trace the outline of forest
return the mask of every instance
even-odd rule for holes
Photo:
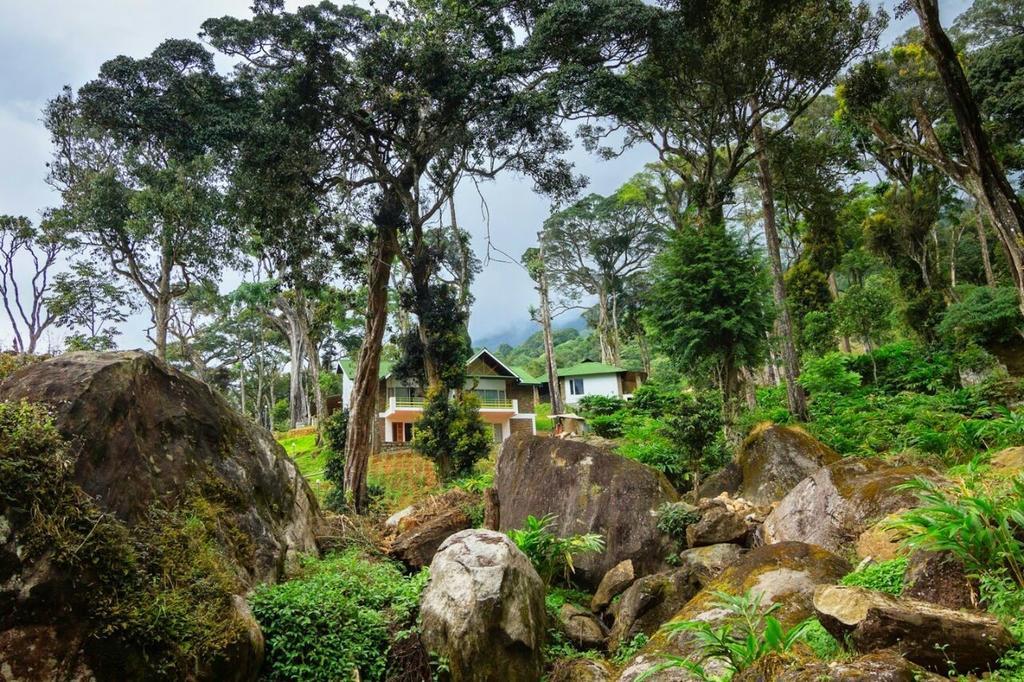
[[[88,83],[54,92],[41,116],[53,150],[43,178],[59,200],[37,218],[0,214],[0,292],[5,350],[0,356],[0,679],[361,680],[1024,680],[1024,0],[974,0],[958,15],[937,0],[398,0],[370,5],[255,0],[246,15],[208,18],[193,39],[166,39],[144,57],[111,56]],[[477,348],[469,333],[481,273],[500,264],[530,279],[529,334],[521,343]],[[526,184],[551,207],[543,223],[521,225],[532,247],[510,254],[465,196],[496,181]],[[641,150],[648,159],[598,194],[572,157],[618,163]],[[582,397],[581,371],[619,376],[618,391]],[[130,352],[121,339],[142,318],[149,348]]]

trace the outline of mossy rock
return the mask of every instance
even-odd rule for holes
[[[835,552],[852,552],[858,538],[875,523],[890,514],[917,505],[914,492],[895,489],[917,477],[941,481],[939,474],[930,468],[917,466],[894,466],[877,459],[849,457],[824,467],[801,482],[786,495],[765,521],[760,532],[766,544],[794,540],[816,544]]]
[[[301,553],[315,552],[319,514],[313,493],[269,433],[244,419],[207,386],[140,352],[68,354],[19,369],[0,383],[0,515],[4,520],[0,543],[0,642],[27,644],[0,647],[0,669],[9,668],[18,679],[64,678],[46,671],[72,671],[67,679],[187,679],[250,680],[256,677],[262,655],[262,637],[241,596],[257,583],[278,580]]]
[[[728,614],[715,606],[716,592],[740,595],[750,592],[761,595],[763,605],[777,603],[782,606],[773,614],[786,627],[791,627],[813,615],[813,594],[818,585],[834,584],[852,569],[848,562],[823,548],[798,542],[782,542],[753,549],[706,586],[673,617],[671,621],[689,621],[698,620],[714,623],[723,621]],[[633,682],[665,660],[666,655],[697,659],[698,649],[691,633],[667,634],[661,629],[635,658],[625,666],[619,678],[620,682]],[[681,669],[669,669],[646,677],[653,682],[671,682],[694,679]],[[711,662],[708,673],[719,674]]]
[[[741,446],[737,454],[737,463],[742,476],[742,482],[737,492],[738,496],[758,505],[767,505],[782,499],[793,487],[822,467],[840,460],[840,455],[799,427],[762,423],[753,429]]]

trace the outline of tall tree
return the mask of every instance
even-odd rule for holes
[[[625,195],[601,196],[592,194],[547,218],[541,233],[546,271],[554,285],[570,296],[596,296],[598,311],[596,329],[599,337],[602,361],[614,365],[620,364],[620,338],[617,309],[619,296],[628,280],[646,269],[664,244],[665,230],[661,224],[653,220],[643,204]]]
[[[203,28],[217,47],[244,60],[239,73],[269,100],[273,119],[308,136],[312,144],[298,160],[306,159],[307,182],[325,192],[360,198],[369,207],[371,230],[367,251],[368,310],[364,340],[356,371],[346,446],[346,493],[359,511],[367,508],[366,474],[375,417],[379,360],[387,319],[387,292],[392,264],[400,255],[411,276],[429,384],[440,382],[430,345],[441,336],[429,328],[430,290],[438,268],[427,235],[464,177],[490,178],[507,169],[535,177],[539,189],[553,191],[571,186],[567,166],[553,157],[569,147],[569,139],[557,124],[554,100],[534,83],[538,66],[518,44],[523,35],[514,28],[515,17],[504,4],[416,0],[392,6],[389,13],[326,2],[285,13],[279,0],[257,0],[252,20],[229,18],[208,21]]]
[[[47,303],[52,286],[51,272],[66,245],[64,237],[48,223],[37,229],[26,217],[0,216],[0,294],[13,336],[13,349],[18,352],[33,354],[42,335],[58,318]]]
[[[115,276],[98,268],[94,262],[80,261],[73,264],[69,271],[60,273],[55,277],[53,289],[46,304],[56,317],[60,326],[70,328],[75,333],[66,340],[66,345],[69,349],[82,350],[108,350],[117,347],[114,338],[119,332],[116,326],[126,321],[128,314],[136,309],[136,304],[126,290],[119,285]]]
[[[558,378],[552,319],[549,279],[545,257],[543,240],[539,238],[540,246],[527,249],[521,259],[535,285],[539,298],[539,308],[530,310],[532,318],[541,324],[545,365],[550,394],[551,410],[553,414],[561,414],[563,406]]]
[[[118,57],[103,64],[98,77],[73,93],[69,87],[49,104],[45,118],[56,149],[50,180],[61,192],[67,219],[78,242],[107,261],[113,271],[130,283],[150,308],[153,322],[153,339],[158,357],[165,358],[172,301],[186,295],[194,282],[216,278],[227,257],[227,236],[221,221],[217,166],[211,154],[213,140],[229,118],[225,115],[232,97],[229,87],[215,71],[212,54],[196,43],[183,40],[167,40],[145,59]]]

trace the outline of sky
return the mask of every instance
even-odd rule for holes
[[[57,204],[58,196],[44,183],[52,147],[40,113],[46,104],[65,84],[77,88],[96,76],[102,62],[119,55],[144,57],[166,38],[194,38],[205,18],[224,15],[248,16],[251,0],[0,0],[0,214],[23,215],[37,221],[44,210]],[[516,258],[536,242],[536,234],[551,210],[548,200],[533,193],[531,181],[514,175],[505,175],[479,187],[462,187],[456,197],[460,224],[473,235],[473,244],[486,267],[473,286],[475,301],[469,329],[475,341],[519,340],[533,328],[527,311],[536,298],[531,281],[521,267],[487,258],[488,233],[492,245]],[[635,149],[612,161],[600,161],[580,148],[569,154],[578,171],[590,178],[587,192],[610,193],[654,158],[648,149]],[[144,330],[149,326],[148,313],[140,313],[124,324],[119,344],[122,348],[149,347]],[[970,4],[970,0],[940,0],[943,22],[947,25]],[[891,23],[884,40],[899,36],[913,21],[912,16]],[[8,321],[0,318],[0,348],[10,347],[11,335]],[[62,332],[55,330],[42,347],[60,348]],[[221,287],[229,290],[239,279],[230,274]],[[875,1],[891,9],[895,0]],[[306,2],[288,1],[289,9]]]

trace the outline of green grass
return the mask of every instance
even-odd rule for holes
[[[326,450],[316,445],[316,432],[311,432],[298,435],[286,435],[278,440],[288,455],[292,458],[299,470],[309,483],[322,502],[331,485],[324,479],[324,470],[326,463]]]
[[[554,427],[553,422],[550,417],[551,411],[551,403],[539,403],[536,407],[536,428],[538,433],[550,433]]]

